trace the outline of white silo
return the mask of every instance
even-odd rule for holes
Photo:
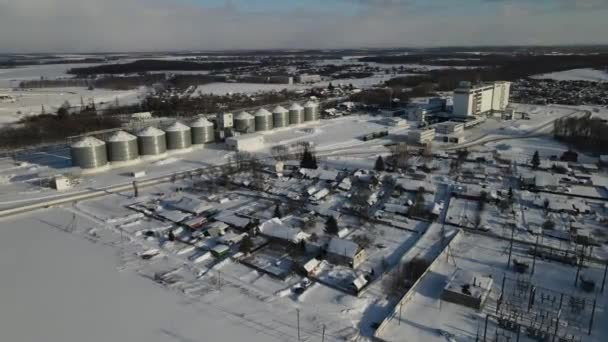
[[[214,127],[213,123],[204,118],[201,117],[190,124],[192,136],[192,145],[201,145],[213,142],[215,139],[215,134]]]
[[[181,150],[185,149],[190,148],[192,144],[191,137],[191,128],[179,122],[175,122],[175,123],[165,128],[167,144],[167,150]]]
[[[255,119],[252,115],[245,111],[243,111],[235,116],[234,121],[234,127],[237,132],[244,133],[251,133],[255,132]]]
[[[289,111],[283,107],[282,106],[278,106],[274,108],[272,112],[273,116],[273,124],[274,128],[281,128],[289,126]]]
[[[256,132],[259,131],[269,131],[273,129],[273,117],[272,113],[265,109],[264,108],[260,108],[255,114],[255,128]]]
[[[86,137],[71,145],[70,149],[71,155],[72,165],[80,167],[81,169],[90,171],[92,170],[99,169],[107,165],[107,156],[106,143],[94,137]]]
[[[309,101],[304,105],[304,109],[305,115],[304,120],[307,122],[311,121],[315,121],[319,120],[319,111],[317,102]]]
[[[305,121],[304,120],[304,108],[295,102],[289,109],[289,119],[290,125],[295,125],[300,124]]]
[[[141,156],[160,156],[166,153],[166,133],[158,128],[152,127],[148,127],[141,131],[136,134],[138,138],[138,144],[139,152]]]

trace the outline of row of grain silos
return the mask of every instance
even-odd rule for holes
[[[271,112],[263,108],[260,109],[253,115],[245,111],[238,113],[234,118],[234,130],[240,133],[248,133],[269,131],[276,128],[282,128],[294,125],[298,125],[307,122],[315,121],[319,120],[319,111],[317,103],[309,101],[303,107],[295,102],[288,110],[281,106],[275,107]]]
[[[193,146],[202,145],[213,142],[215,137],[213,124],[203,117],[192,122],[190,126],[177,122],[167,127],[163,130],[153,127],[147,127],[133,135],[123,131],[114,132],[105,142],[94,137],[86,137],[71,145],[71,154],[72,164],[86,170],[102,169],[110,163],[114,166],[120,166],[138,161],[142,157],[161,157],[169,151],[180,151],[187,150]]]

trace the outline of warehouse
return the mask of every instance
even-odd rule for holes
[[[226,139],[226,144],[229,149],[237,152],[246,151],[250,152],[258,150],[264,147],[264,136],[260,134],[246,134],[248,135],[243,135],[231,137]]]

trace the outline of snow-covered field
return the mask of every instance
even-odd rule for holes
[[[3,341],[44,341],[55,342],[78,341],[102,342],[109,341],[151,342],[216,340],[221,341],[235,341],[244,340],[258,342],[286,340],[269,328],[250,323],[235,313],[212,309],[207,303],[190,301],[133,272],[117,269],[122,253],[120,248],[112,246],[116,241],[99,242],[95,243],[77,235],[60,231],[71,221],[71,214],[63,209],[50,209],[25,217],[0,221],[0,269],[2,273],[0,280],[0,326]],[[80,217],[79,224],[83,229],[95,226],[95,223]]]
[[[67,101],[73,106],[80,106],[82,100],[86,106],[93,101],[98,108],[103,108],[108,105],[115,104],[117,100],[120,105],[131,104],[139,101],[145,95],[145,89],[120,91],[116,91],[104,89],[89,90],[84,87],[66,87],[64,88],[49,88],[16,90],[0,88],[0,93],[14,97],[15,101],[10,103],[6,102],[0,104],[0,125],[17,121],[22,118],[33,115],[37,115],[41,113],[43,105],[46,113],[55,113],[59,107]]]
[[[574,69],[563,71],[544,74],[540,74],[532,76],[530,78],[541,79],[550,79],[558,81],[579,81],[602,82],[608,82],[608,73],[605,71],[595,69],[585,68],[579,69]]]

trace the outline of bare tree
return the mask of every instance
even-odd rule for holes
[[[409,165],[409,160],[411,157],[411,152],[410,152],[407,144],[403,143],[400,143],[392,147],[392,156],[391,156],[395,166],[406,170]]]
[[[289,150],[288,146],[284,145],[276,145],[271,148],[271,153],[274,159],[278,161],[282,161],[289,160]]]

